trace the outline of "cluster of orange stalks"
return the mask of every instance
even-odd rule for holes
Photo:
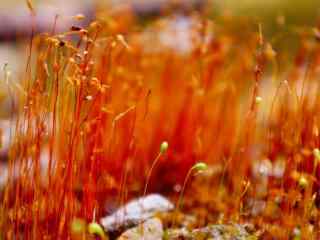
[[[300,37],[300,46],[293,60],[287,59],[272,47],[272,43],[263,37],[263,27],[251,23],[239,33],[231,28],[232,22],[216,23],[192,14],[188,18],[192,23],[188,33],[187,49],[178,48],[185,44],[178,33],[170,30],[171,21],[180,21],[177,16],[161,20],[149,26],[147,31],[128,19],[116,21],[109,18],[91,23],[86,29],[72,27],[70,32],[57,35],[53,33],[36,36],[30,43],[30,56],[17,98],[15,124],[16,128],[9,155],[10,168],[8,181],[2,192],[2,201],[0,211],[0,232],[5,239],[71,239],[70,224],[74,218],[82,218],[89,222],[99,218],[105,214],[108,204],[114,202],[120,204],[133,195],[142,195],[148,170],[157,156],[161,142],[168,141],[169,145],[168,151],[162,155],[150,178],[150,191],[158,191],[171,195],[178,184],[182,184],[189,169],[198,161],[202,161],[213,167],[219,165],[224,169],[217,180],[207,182],[206,188],[210,197],[221,204],[216,206],[224,216],[223,221],[250,221],[271,235],[286,239],[299,230],[306,239],[316,238],[319,227],[320,188],[319,183],[320,138],[319,134],[320,120],[320,47],[318,30],[304,30]],[[246,212],[246,207],[252,199],[264,201],[266,207],[256,215]],[[177,41],[173,45],[167,41]],[[163,36],[165,44],[160,43]]]

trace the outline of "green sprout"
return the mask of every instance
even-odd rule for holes
[[[296,227],[295,227],[292,232],[293,238],[293,240],[301,240],[301,232],[300,228]]]
[[[260,105],[262,101],[262,98],[259,96],[258,95],[255,99],[255,103],[258,105]]]
[[[320,150],[318,148],[314,148],[313,150],[314,162],[313,173],[314,177],[316,175],[316,171],[318,164],[320,161]]]
[[[157,156],[153,162],[147,176],[147,178],[143,194],[144,197],[146,195],[148,186],[150,181],[151,175],[154,168],[160,158],[167,150],[169,146],[168,142],[167,141],[163,141],[160,146],[160,148],[159,152]]]
[[[72,221],[70,228],[71,228],[71,233],[76,235],[80,235],[85,233],[86,228],[86,224],[85,220],[84,220],[80,218],[74,218]]]
[[[303,176],[301,176],[298,181],[298,184],[301,189],[303,189],[307,188],[308,184],[309,184],[307,179]]]
[[[91,222],[88,226],[88,231],[90,234],[99,236],[102,240],[108,240],[108,238],[100,224],[99,224],[96,222]]]
[[[313,155],[316,161],[319,162],[320,160],[320,150],[318,148],[314,148],[316,149],[313,149]]]
[[[195,170],[197,172],[202,172],[208,169],[208,168],[207,164],[202,162],[199,162],[194,165],[193,166],[191,169],[192,171]]]
[[[197,174],[207,170],[208,169],[208,165],[206,163],[202,162],[197,162],[199,163],[194,164],[189,170],[186,176],[184,181],[183,186],[180,193],[177,205],[176,214],[176,216],[179,210],[182,206],[182,202],[183,196],[188,180],[190,177],[192,173]],[[177,218],[175,217],[174,224],[175,226],[176,219]]]
[[[160,153],[163,154],[166,152],[169,146],[168,142],[166,141],[165,141],[161,143],[160,148]]]

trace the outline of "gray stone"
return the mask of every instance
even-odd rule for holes
[[[111,215],[103,218],[100,221],[105,230],[110,232],[117,231],[120,229],[124,229],[129,227],[134,226],[146,220],[155,216],[155,214],[163,212],[167,212],[174,209],[174,206],[169,200],[158,194],[152,194],[147,196],[136,199],[131,201],[124,206],[120,208],[115,212]]]
[[[247,229],[247,225],[233,224],[217,224],[215,225],[210,225],[206,227],[201,228],[190,231],[184,228],[180,229],[170,229],[165,231],[164,238],[166,240],[207,240],[211,239],[218,240],[254,240],[259,239],[255,235],[248,232]]]
[[[257,239],[252,235],[248,233],[245,227],[245,225],[235,224],[220,224],[218,225],[210,225],[206,227],[195,230],[192,233],[193,239],[199,239],[200,237],[204,237],[203,239],[227,240],[242,240]]]
[[[118,239],[119,240],[136,240],[140,239],[147,240],[161,240],[163,236],[163,229],[162,222],[157,218],[152,218],[140,224],[139,225],[124,232]]]
[[[12,123],[8,120],[0,120],[0,129],[1,133],[0,135],[1,139],[0,152],[0,160],[3,160],[7,158],[8,153],[11,139],[14,135],[14,123]]]

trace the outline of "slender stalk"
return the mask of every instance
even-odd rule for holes
[[[173,227],[174,227],[177,221],[177,215],[180,208],[181,206],[182,208],[182,202],[185,189],[188,181],[190,177],[192,172],[194,171],[197,173],[204,171],[207,169],[207,165],[206,164],[202,162],[198,162],[190,168],[184,180],[183,186],[181,190],[177,204],[176,210],[174,216]]]
[[[169,145],[168,144],[165,140],[164,142],[162,142],[160,146],[160,150],[157,156],[153,162],[150,169],[149,169],[146,182],[143,194],[144,197],[146,195],[147,191],[151,176],[152,173],[154,168],[159,160],[162,154],[163,155],[167,150]]]
[[[150,169],[149,169],[146,182],[144,189],[143,196],[145,196],[147,192],[148,187],[152,173],[154,168],[158,162],[162,154],[160,151],[157,156],[153,162]]]
[[[193,170],[193,168],[190,168],[188,172],[184,181],[183,186],[180,193],[177,205],[177,211],[179,210],[182,205],[182,201],[184,192],[186,187],[187,182],[190,177],[191,174]]]

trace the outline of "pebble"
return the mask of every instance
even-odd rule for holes
[[[196,229],[189,232],[186,228],[176,229],[169,229],[165,231],[164,238],[166,240],[195,240],[199,239],[204,240],[210,239],[221,240],[254,240],[258,239],[256,236],[248,232],[245,225],[235,224],[217,224],[213,225],[209,225],[205,227]]]
[[[157,218],[152,218],[139,225],[124,232],[118,239],[119,240],[136,240],[140,239],[147,240],[161,240],[163,236],[163,229],[162,222]]]
[[[158,194],[151,194],[144,197],[139,198],[131,201],[124,206],[120,208],[110,216],[105,217],[100,220],[101,225],[103,226],[105,230],[109,232],[113,232],[128,228],[139,224],[144,221],[155,216],[157,213],[161,213],[170,211],[174,209],[174,205],[170,201],[164,197]]]
[[[200,239],[201,237],[205,237],[201,239],[204,239],[227,240],[237,240],[258,239],[248,233],[245,227],[245,226],[238,224],[219,224],[215,225],[210,225],[206,227],[194,230],[192,233],[193,239]]]

